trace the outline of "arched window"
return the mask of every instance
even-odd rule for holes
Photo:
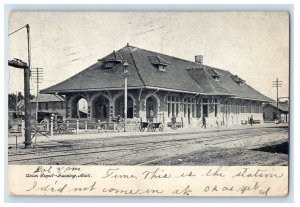
[[[158,110],[157,101],[153,96],[151,96],[146,99],[146,116],[147,120],[152,121],[153,121],[153,120],[157,115]]]
[[[122,95],[118,97],[115,102],[115,116],[120,115],[123,117],[124,117],[124,96]],[[127,99],[127,118],[133,118],[134,116],[134,111],[133,113],[134,109],[133,102],[132,98],[128,96]]]
[[[99,120],[104,121],[109,119],[110,101],[109,103],[109,99],[104,96],[101,95],[94,99],[94,100],[92,104],[92,118],[96,118],[94,119]]]
[[[71,104],[71,118],[87,118],[88,112],[88,103],[85,98],[81,97],[83,96],[79,96],[73,100]]]

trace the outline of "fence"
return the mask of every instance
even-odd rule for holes
[[[138,119],[128,120],[127,125],[123,122],[117,123],[119,122],[104,122],[87,120],[71,119],[67,120],[63,123],[59,123],[55,122],[51,119],[50,124],[49,122],[37,123],[31,123],[32,130],[32,134],[37,131],[48,133],[51,137],[57,134],[81,134],[109,132],[122,132],[126,131],[129,132],[138,131],[140,124]],[[22,134],[23,137],[24,133],[24,120],[22,123],[11,127],[10,133],[14,133],[17,132]],[[124,129],[125,127],[126,125],[126,129]]]

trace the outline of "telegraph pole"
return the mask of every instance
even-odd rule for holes
[[[282,81],[279,81],[277,77],[276,80],[277,81],[273,81],[272,86],[272,87],[276,87],[277,93],[277,100],[276,98],[277,106],[277,115],[279,115],[279,109],[278,104],[279,100],[278,95],[278,88],[281,87],[282,87]]]
[[[25,115],[25,140],[24,145],[25,143],[25,148],[31,148],[32,141],[31,140],[31,116],[30,97],[30,78],[31,60],[30,41],[30,27],[28,23],[26,26],[27,33],[27,37],[28,55],[28,67],[25,67],[24,70],[24,95]]]
[[[39,67],[35,68],[32,68],[32,73],[31,71],[32,78],[36,79],[34,81],[37,85],[36,103],[35,119],[35,123],[38,123],[38,110],[39,106],[38,108],[39,101],[38,103],[39,93],[39,83],[41,83],[43,79],[43,68],[38,68]]]
[[[15,110],[16,108],[16,113],[17,119],[19,119],[18,106],[17,107],[18,103],[18,91],[16,91],[16,100],[15,98],[16,102],[16,106]]]
[[[24,145],[25,143],[25,148],[31,148],[31,125],[30,118],[31,120],[30,93],[30,67],[31,61],[30,32],[30,28],[29,24],[26,24],[26,25],[7,35],[9,36],[19,31],[24,28],[26,28],[27,32],[28,62],[28,64],[19,59],[9,60],[7,65],[17,68],[23,69],[24,71],[24,95],[25,115],[25,140]]]

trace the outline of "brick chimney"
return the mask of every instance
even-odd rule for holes
[[[195,62],[200,64],[203,65],[203,55],[196,55],[195,58]]]

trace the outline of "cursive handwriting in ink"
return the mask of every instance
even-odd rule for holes
[[[38,166],[38,168],[32,173],[53,173],[51,172],[52,166],[47,167],[49,168],[44,168],[44,166]]]
[[[160,168],[156,168],[156,170],[152,171],[144,171],[142,174],[144,175],[144,179],[149,179],[164,178],[170,178],[171,176],[172,175],[168,173],[164,173],[164,170],[160,170]]]
[[[185,173],[185,172],[175,177],[176,178],[190,177],[194,177],[197,175],[193,173],[193,171],[188,172],[190,173]]]
[[[192,191],[190,187],[190,185],[187,186],[183,189],[179,190],[179,189],[174,190],[172,193],[173,194],[180,195],[184,195],[189,196],[189,195]]]
[[[144,190],[139,188],[137,189],[120,189],[112,187],[113,188],[103,188],[102,192],[103,191],[105,193],[109,193],[120,194],[127,195],[148,194],[162,194],[164,191],[156,189],[149,189],[149,188]]]
[[[55,180],[54,185],[49,184],[44,186],[39,186],[37,181],[35,181],[32,186],[32,187],[26,190],[27,191],[32,191],[49,192],[57,192],[62,193],[64,191],[67,186],[67,184],[56,185],[58,184],[58,181],[56,181]]]
[[[233,176],[232,177],[232,178],[237,177],[243,177],[247,178],[251,177],[260,178],[278,178],[283,177],[283,173],[279,175],[276,173],[268,173],[267,170],[263,170],[259,169],[254,172],[255,173],[249,172],[249,168],[242,168],[244,169]]]
[[[118,168],[114,168],[116,169],[109,169],[106,171],[106,175],[101,178],[117,178],[132,179],[130,178],[134,179],[138,179],[136,178],[138,177],[132,174],[119,174],[116,172],[120,169]]]
[[[257,190],[260,186],[257,181],[254,186],[246,185],[241,186],[237,191],[241,192],[241,194],[243,194],[247,191]]]
[[[221,177],[225,177],[225,175],[221,172],[222,170],[222,166],[220,166],[215,170],[216,169],[211,169],[205,174],[203,175],[206,176],[214,176]]]
[[[85,187],[76,187],[69,190],[69,192],[74,191],[74,192],[79,191],[79,192],[88,191],[92,191],[96,189],[95,187],[96,183],[95,181],[91,186]]]

